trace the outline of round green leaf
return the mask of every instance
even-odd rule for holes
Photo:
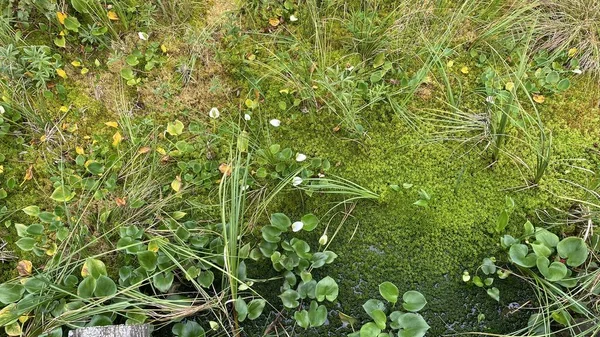
[[[583,239],[576,237],[569,237],[560,241],[557,246],[557,251],[560,257],[568,259],[566,260],[567,265],[573,267],[577,267],[584,263],[588,256],[588,249],[586,244]]]
[[[95,296],[98,297],[106,297],[115,295],[117,291],[117,287],[114,281],[108,277],[103,275],[96,280],[96,286],[94,292]]]
[[[309,307],[308,315],[311,327],[317,327],[322,326],[325,322],[327,318],[327,310],[325,306],[324,305],[320,305],[315,301],[311,301],[310,308]]]
[[[93,278],[97,279],[101,276],[106,276],[107,274],[106,267],[104,263],[100,260],[91,258],[87,258],[85,264],[85,269],[86,267],[88,272]]]
[[[399,292],[398,288],[392,283],[387,281],[382,283],[379,286],[379,291],[382,297],[392,304],[394,304],[398,301]]]
[[[543,276],[550,281],[554,282],[562,280],[567,274],[568,270],[564,264],[560,262],[552,262],[550,265],[550,261],[545,256],[541,256],[537,258],[536,264],[538,269]]]
[[[248,318],[251,320],[258,318],[261,314],[265,306],[266,302],[264,299],[253,299],[248,305]]]
[[[30,251],[34,248],[35,240],[35,239],[27,237],[23,238],[22,238],[15,243],[21,250],[26,251]]]
[[[77,292],[78,296],[84,298],[88,298],[92,297],[93,294],[96,287],[96,279],[92,277],[88,276],[81,281],[78,287]]]
[[[305,329],[309,327],[310,325],[310,321],[308,312],[305,310],[301,310],[303,311],[296,311],[294,314],[294,318],[299,326]]]
[[[408,311],[415,312],[419,311],[425,306],[427,302],[425,298],[421,293],[417,291],[412,290],[404,293],[403,298],[404,303],[403,304],[404,309]]]
[[[513,244],[509,250],[509,255],[512,261],[518,265],[527,268],[533,267],[536,263],[537,257],[534,253],[528,254],[528,246],[524,244]]]
[[[494,274],[496,271],[496,267],[493,261],[489,258],[484,258],[481,267],[482,271],[487,275]]]
[[[372,322],[368,322],[361,327],[360,332],[360,337],[377,337],[381,332],[381,328],[380,330],[376,323]]]
[[[137,253],[138,262],[144,269],[148,271],[154,271],[157,265],[157,254],[151,251],[142,251]]]
[[[112,325],[113,322],[112,322],[111,318],[105,315],[94,315],[90,321],[87,326],[89,327],[102,326],[107,326]]]
[[[319,222],[317,217],[313,214],[306,214],[301,218],[301,222],[304,224],[303,229],[307,231],[311,231],[315,229],[317,227],[318,223]]]
[[[387,316],[386,315],[382,310],[378,309],[371,312],[371,316],[379,329],[384,330],[386,327]]]
[[[71,200],[75,195],[75,193],[73,192],[67,187],[61,185],[55,189],[50,198],[58,202],[67,202]]]
[[[172,329],[172,333],[176,336],[181,337],[205,337],[205,331],[197,322],[193,321],[188,321],[184,323],[178,323],[174,325]]]
[[[299,303],[298,300],[301,296],[297,292],[291,289],[289,289],[285,291],[278,297],[280,297],[284,306],[291,309],[298,307]]]
[[[238,321],[243,322],[246,318],[248,314],[248,307],[246,303],[243,298],[239,296],[235,301],[234,305],[238,316]]]
[[[565,78],[561,80],[557,83],[557,89],[560,91],[564,91],[570,88],[570,84],[571,86],[569,79]]]
[[[174,280],[174,276],[173,272],[169,271],[166,272],[158,273],[157,273],[152,277],[154,287],[160,291],[160,292],[164,293],[168,292],[171,287]]]
[[[338,286],[334,279],[328,276],[318,282],[316,286],[316,293],[317,301],[321,302],[326,299],[331,302],[332,302],[337,298],[339,290]]]
[[[363,304],[363,308],[368,315],[371,316],[371,313],[375,310],[380,310],[385,312],[385,305],[382,301],[375,299],[369,299]]]
[[[559,81],[560,77],[559,73],[556,71],[550,71],[546,76],[546,82],[553,84],[557,83]]]
[[[271,215],[271,219],[270,221],[273,226],[277,227],[280,231],[285,232],[291,225],[291,220],[285,214],[281,213],[276,213]]]
[[[559,237],[555,234],[545,229],[540,229],[536,231],[535,236],[537,241],[543,244],[549,248],[553,248],[556,247],[559,242]]]
[[[397,318],[396,322],[401,328],[398,333],[398,337],[423,337],[430,327],[421,315],[413,313],[404,313]]]

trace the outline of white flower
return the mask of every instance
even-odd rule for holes
[[[272,119],[271,121],[270,119],[270,124],[275,127],[279,127],[281,123],[280,120],[276,119]]]
[[[298,162],[301,162],[307,159],[307,156],[306,155],[301,153],[297,153],[295,160]]]
[[[347,64],[345,69],[348,71],[352,71],[354,69],[354,65],[353,67],[352,65],[348,63],[349,64]]]
[[[325,245],[327,243],[328,239],[328,238],[327,234],[323,234],[320,238],[319,240],[319,244],[321,245]]]
[[[582,74],[582,71],[579,69],[575,69],[573,70],[572,71],[572,72],[578,75]]]
[[[219,110],[215,107],[213,107],[209,112],[209,116],[214,119],[218,118],[220,115],[220,114]]]
[[[303,182],[302,178],[301,178],[297,176],[292,179],[292,184],[293,186],[297,186],[299,185]]]
[[[5,109],[1,104],[0,106],[0,115],[4,114],[5,113]]]
[[[245,185],[241,187],[242,192],[243,191],[246,191],[249,187],[249,185]]]
[[[289,18],[291,22],[295,22],[299,20],[298,19],[295,15],[291,15]]]
[[[318,173],[318,177],[320,178],[324,178],[326,176],[324,174],[320,173]]]
[[[148,40],[148,34],[144,32],[138,32],[138,36],[140,39],[145,41]]]
[[[297,232],[301,230],[302,229],[304,224],[300,221],[295,221],[297,222],[292,223],[292,230],[293,232]]]
[[[487,96],[486,98],[486,102],[491,104],[495,103],[493,102],[495,101],[493,96]]]
[[[245,120],[247,121],[251,120],[251,116],[249,114],[245,114],[244,117]]]

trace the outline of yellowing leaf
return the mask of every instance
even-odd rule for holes
[[[39,138],[40,142],[42,142],[42,143],[46,141],[47,140],[47,136],[45,134],[43,135]]]
[[[230,176],[232,171],[231,166],[225,163],[221,163],[223,164],[220,164],[219,168],[218,168],[221,173]]]
[[[279,18],[276,18],[274,17],[269,19],[269,24],[274,27],[278,26],[280,22]]]
[[[468,74],[469,72],[469,68],[467,66],[463,66],[460,71],[464,74]]]
[[[84,75],[89,72],[89,69],[84,67],[84,69],[83,67],[80,72],[83,76]]]
[[[147,147],[143,147],[138,150],[138,154],[143,154],[148,153],[151,149],[152,148],[145,146]]]
[[[126,200],[125,196],[124,198],[117,198],[119,197],[115,198],[115,203],[116,201],[117,206],[126,206],[127,203]]]
[[[23,315],[18,318],[19,322],[24,323],[32,316],[27,315]]]
[[[57,69],[56,70],[57,75],[63,78],[64,79],[68,78],[66,73],[63,69],[59,68]]]
[[[76,124],[72,124],[74,125],[70,125],[66,130],[71,133],[72,133],[78,130],[78,125]]]
[[[79,67],[81,66],[81,62],[79,61],[72,61],[71,64],[75,67]]]
[[[572,57],[575,56],[578,51],[578,49],[576,48],[572,48],[568,50],[568,57]]]
[[[162,52],[165,53],[167,52],[167,50],[166,46],[163,44],[162,43],[160,47]]]
[[[107,12],[107,17],[111,20],[115,21],[119,20],[119,18],[116,12],[111,10]]]
[[[28,169],[27,168],[26,173],[24,177],[24,181],[27,181],[32,179],[33,177],[33,165],[30,165]]]
[[[22,260],[18,262],[17,266],[17,270],[20,276],[27,276],[31,275],[32,271],[32,262],[28,260]]]
[[[157,253],[159,249],[159,247],[157,241],[158,240],[153,240],[148,243],[148,250]]]
[[[161,147],[158,147],[156,150],[159,154],[164,155],[166,155],[166,150]]]
[[[3,165],[0,165],[0,174],[3,174],[4,173],[4,169]]]
[[[88,268],[87,263],[84,263],[82,267],[81,274],[82,277],[84,278],[90,275]]]
[[[509,91],[512,91],[513,90],[515,86],[513,82],[507,82],[505,85],[505,89]]]
[[[84,149],[82,147],[78,146],[76,146],[76,153],[79,155],[84,155],[85,153],[84,154]]]
[[[181,184],[181,180],[179,176],[178,175],[176,179],[172,181],[171,185],[172,189],[176,192],[179,192],[181,188],[182,182]]]
[[[108,122],[104,123],[106,125],[110,127],[117,128],[118,128],[118,123],[113,121]]]
[[[55,255],[57,251],[57,247],[56,243],[52,243],[48,249],[46,249],[45,254],[49,256],[53,256]]]
[[[60,112],[65,113],[69,111],[69,108],[65,106],[61,106],[59,109]]]
[[[537,103],[541,104],[545,102],[545,97],[543,95],[537,94],[533,94],[533,100]]]
[[[454,61],[453,60],[449,60],[447,63],[447,67],[450,68],[454,65]]]
[[[113,147],[117,147],[121,142],[123,138],[119,132],[117,131],[113,136],[113,144],[112,142]]]
[[[64,25],[64,22],[67,17],[67,14],[63,12],[57,12],[56,15],[59,22],[59,23]]]

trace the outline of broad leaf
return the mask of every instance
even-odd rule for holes
[[[334,279],[328,276],[318,282],[316,286],[316,295],[317,301],[321,302],[326,299],[331,302],[332,302],[337,298],[339,290],[338,286]]]
[[[104,297],[111,296],[115,295],[117,291],[117,287],[114,281],[108,277],[103,275],[96,280],[96,286],[94,292],[95,296],[98,297]]]
[[[557,246],[557,251],[560,257],[567,259],[567,265],[573,267],[577,267],[583,264],[587,260],[588,254],[588,249],[586,244],[583,239],[575,237],[569,237],[560,241]]]
[[[398,300],[399,295],[399,291],[397,287],[392,283],[387,281],[382,283],[379,286],[379,291],[382,297],[392,304],[395,304]]]
[[[402,304],[404,309],[412,312],[416,312],[421,310],[425,306],[427,302],[424,296],[420,292],[411,290],[404,293],[403,298],[404,303]]]
[[[524,244],[513,244],[509,250],[509,255],[512,261],[518,265],[527,268],[533,267],[536,263],[537,257],[534,253],[528,254],[528,246]]]

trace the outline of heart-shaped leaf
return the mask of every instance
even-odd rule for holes
[[[88,298],[92,297],[93,294],[96,287],[96,279],[92,277],[88,276],[83,279],[80,283],[77,290],[77,295],[80,297],[84,298]]]
[[[381,328],[380,330],[376,323],[372,322],[368,322],[361,327],[360,332],[360,337],[378,337],[381,332]]]
[[[142,251],[137,253],[138,262],[144,269],[148,271],[154,271],[157,265],[157,254],[151,251]]]
[[[317,217],[313,214],[305,214],[301,219],[302,224],[303,222],[303,229],[307,231],[311,231],[315,229],[317,227],[318,223],[319,222]]]
[[[382,297],[394,305],[397,301],[399,296],[399,291],[397,287],[392,283],[387,281],[382,283],[379,286],[379,291]]]
[[[271,215],[271,219],[270,220],[271,224],[283,232],[286,232],[291,225],[291,220],[285,214],[281,213],[276,213]]]
[[[289,289],[285,291],[278,297],[280,297],[284,306],[291,309],[298,307],[299,303],[298,300],[301,296],[297,292],[291,289]]]
[[[102,275],[96,281],[96,286],[94,292],[95,296],[98,297],[105,297],[115,295],[117,291],[117,287],[114,281],[113,280],[106,276]]]
[[[316,295],[317,301],[321,302],[326,299],[331,302],[332,302],[337,298],[339,290],[338,286],[334,279],[328,276],[318,282],[316,286]]]
[[[398,333],[398,337],[423,337],[430,327],[426,322],[421,315],[413,313],[404,313],[398,317],[396,321],[401,328]]]
[[[176,323],[172,328],[172,333],[179,337],[205,337],[205,330],[197,322],[193,321],[188,321],[184,323]]]
[[[12,303],[17,302],[25,292],[25,288],[19,284],[11,284],[5,283],[0,285],[0,303],[6,305]]]
[[[543,276],[548,280],[554,282],[562,280],[567,274],[568,270],[564,264],[560,262],[552,262],[551,264],[547,257],[539,256],[536,263],[538,269]]]
[[[317,327],[322,326],[325,322],[327,318],[327,310],[325,306],[324,305],[320,305],[315,301],[311,301],[310,308],[309,307],[308,315],[311,327]]]
[[[584,263],[587,259],[588,255],[588,249],[586,244],[583,239],[575,237],[569,237],[560,241],[557,246],[557,251],[561,258],[567,258],[567,265],[573,267],[577,267]]]
[[[261,314],[265,306],[266,302],[264,299],[253,299],[248,305],[248,318],[251,320],[258,318]]]
[[[487,294],[495,300],[499,302],[499,298],[500,294],[499,289],[495,287],[494,287],[487,290]]]
[[[154,275],[152,279],[154,287],[160,291],[160,292],[164,293],[168,292],[171,287],[174,280],[174,276],[173,272],[169,271],[166,272],[158,273]]]
[[[58,202],[67,202],[71,200],[75,195],[75,193],[71,191],[68,187],[61,185],[55,189],[50,197],[52,199]]]
[[[518,265],[526,268],[530,268],[536,265],[537,256],[533,253],[528,254],[528,246],[524,244],[513,244],[509,250],[509,255],[512,261]]]

